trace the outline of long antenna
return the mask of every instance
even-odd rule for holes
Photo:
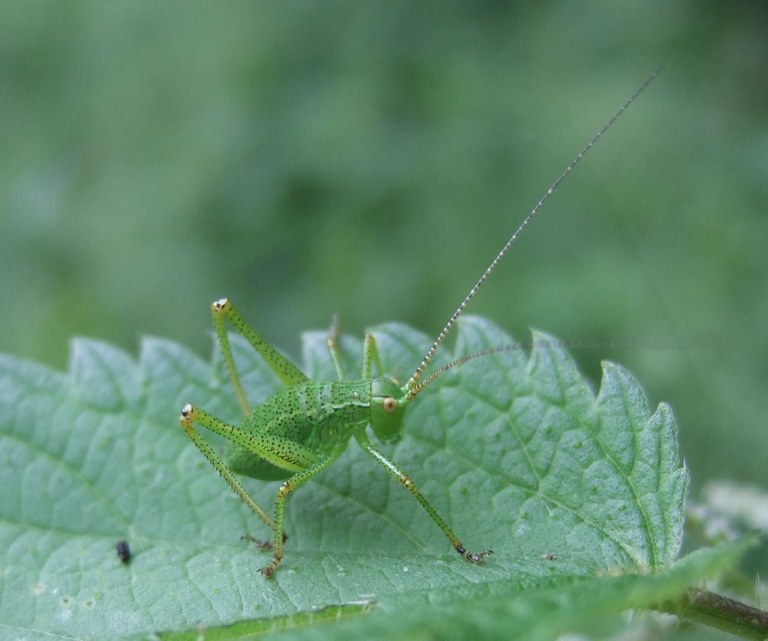
[[[418,382],[439,347],[468,304],[522,232],[566,177],[606,132],[650,84],[661,71],[661,67],[657,67],[645,81],[581,150],[540,198],[533,208],[523,220],[487,268],[449,319],[422,360],[420,364],[406,384],[408,398],[413,399],[424,388],[424,384],[419,385]]]

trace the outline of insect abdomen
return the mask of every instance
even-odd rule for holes
[[[306,383],[282,390],[259,405],[244,421],[242,429],[255,433],[268,433],[305,446],[321,455],[347,441],[355,427],[367,424],[370,418],[371,382],[361,380],[326,383]],[[232,447],[228,453],[227,465],[233,472],[265,480],[283,479],[290,476],[290,472],[241,447]]]

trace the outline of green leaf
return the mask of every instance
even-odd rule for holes
[[[523,346],[465,363],[431,384],[409,409],[401,442],[383,449],[407,472],[471,550],[490,546],[496,553],[477,567],[460,558],[416,502],[352,444],[338,463],[291,496],[287,504],[287,554],[274,580],[268,582],[257,572],[270,558],[239,538],[244,533],[268,537],[261,523],[235,497],[177,425],[182,404],[191,401],[228,421],[238,422],[238,411],[217,356],[210,365],[170,341],[145,339],[138,361],[107,345],[82,339],[73,342],[70,372],[63,374],[9,357],[0,359],[0,589],[0,622],[6,638],[41,638],[51,635],[117,639],[158,631],[208,629],[240,622],[240,628],[221,628],[225,638],[372,608],[421,625],[496,630],[497,617],[557,607],[568,626],[583,621],[585,589],[609,613],[630,607],[639,580],[663,581],[680,548],[687,472],[680,464],[674,420],[666,404],[651,413],[637,382],[621,367],[606,363],[599,393],[595,396],[557,340],[535,332],[530,356]],[[395,323],[373,329],[387,372],[402,381],[412,373],[429,345],[428,337]],[[241,339],[232,343],[252,403],[258,403],[279,388],[275,378]],[[465,317],[459,325],[455,355],[514,343],[511,338],[483,319]],[[334,378],[322,331],[304,335],[303,350],[306,372],[312,377]],[[347,377],[359,376],[360,340],[341,339]],[[260,505],[270,510],[277,484],[244,479]],[[129,564],[120,563],[115,550],[117,540],[128,540],[134,556]],[[454,357],[444,347],[435,366]],[[452,617],[429,616],[432,607]]]
[[[615,613],[631,609],[653,608],[684,593],[689,584],[733,566],[750,542],[746,541],[720,548],[700,550],[691,554],[672,567],[652,575],[626,574],[618,576],[558,577],[535,581],[496,581],[451,587],[441,594],[412,593],[399,599],[390,597],[367,618],[343,617],[349,610],[343,607],[330,608],[315,615],[316,619],[332,617],[347,618],[331,632],[335,641],[366,639],[413,639],[438,638],[447,641],[475,638],[507,640],[511,638],[538,640],[559,638],[564,633],[579,630],[594,631],[617,624]],[[297,628],[276,636],[283,641],[306,641],[329,638],[328,627],[306,625],[302,628],[299,620]],[[206,632],[206,640],[252,638],[253,624],[248,623]],[[196,640],[196,632],[167,636],[166,641]],[[590,638],[605,638],[602,634]]]

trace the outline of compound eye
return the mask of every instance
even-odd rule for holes
[[[397,407],[397,401],[392,397],[386,397],[382,403],[383,408],[386,412],[390,413],[394,412]]]

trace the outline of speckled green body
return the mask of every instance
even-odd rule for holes
[[[254,435],[269,435],[281,437],[286,440],[280,444],[289,448],[291,443],[310,449],[318,455],[318,459],[331,454],[340,447],[344,447],[355,431],[364,430],[371,419],[371,380],[357,380],[326,383],[305,383],[280,391],[255,408],[244,420],[240,429]],[[233,472],[264,480],[284,479],[290,477],[292,472],[254,454],[243,447],[232,446],[225,461]],[[283,449],[279,454],[282,459],[291,454]]]

